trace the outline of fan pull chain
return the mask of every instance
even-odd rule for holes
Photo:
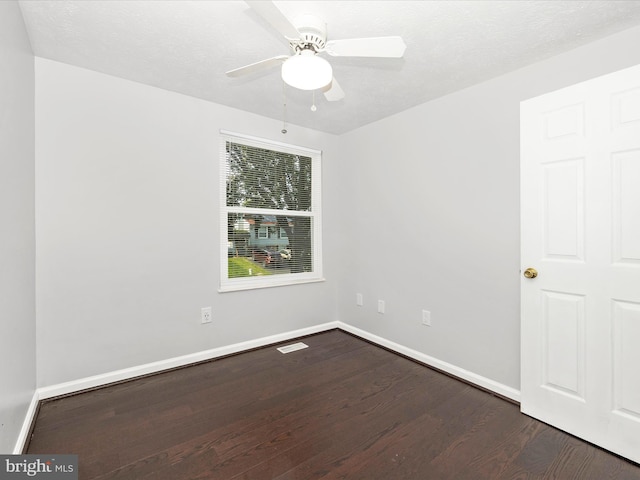
[[[282,83],[283,104],[283,127],[281,131],[283,135],[287,133],[286,124],[286,86],[284,80]]]
[[[310,108],[312,112],[316,112],[317,110],[317,108],[315,104],[315,90],[313,90],[312,97],[312,104],[311,108]]]

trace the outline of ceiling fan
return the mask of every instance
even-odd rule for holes
[[[319,55],[326,52],[329,56],[355,57],[402,58],[406,47],[401,37],[396,36],[332,40],[327,41],[326,24],[315,16],[306,14],[296,18],[295,25],[270,1],[258,0],[246,1],[249,7],[285,37],[293,53],[289,55],[280,55],[225,72],[228,77],[236,77],[250,74],[280,65],[283,81],[292,87],[304,90],[323,90],[326,100],[335,101],[344,98],[344,93],[334,77],[330,63]]]

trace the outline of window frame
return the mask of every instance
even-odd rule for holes
[[[322,266],[322,220],[321,203],[322,151],[223,130],[220,130],[220,148],[219,159],[220,191],[219,221],[220,235],[220,281],[219,292],[226,292],[283,286],[324,281]],[[243,213],[269,215],[280,215],[285,211],[288,217],[302,216],[311,218],[311,236],[312,262],[313,270],[309,272],[276,274],[267,276],[228,278],[228,214],[233,213]],[[311,211],[284,210],[260,208],[251,208],[226,205],[227,200],[226,193],[227,166],[226,147],[228,141],[258,148],[307,157],[311,158],[312,166],[311,195]]]

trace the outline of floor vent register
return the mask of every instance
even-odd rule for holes
[[[300,342],[289,345],[276,348],[279,351],[283,354],[291,353],[292,352],[303,349],[308,348],[308,347],[309,346],[304,343]]]

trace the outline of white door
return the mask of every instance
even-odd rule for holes
[[[521,103],[521,269],[534,268],[539,274],[534,278],[521,277],[522,321],[521,411],[634,461],[640,463],[640,65],[526,101]]]

